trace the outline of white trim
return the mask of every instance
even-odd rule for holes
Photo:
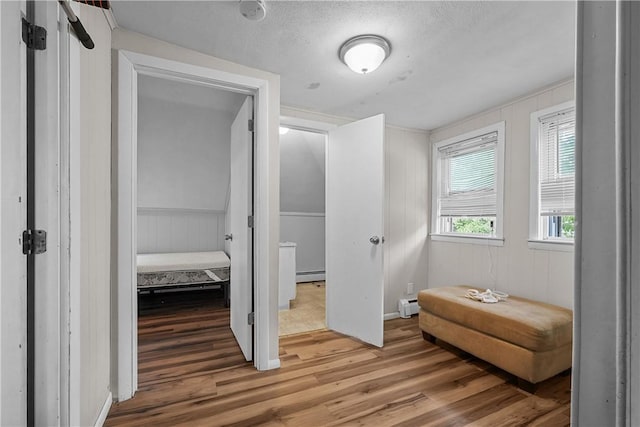
[[[267,363],[267,366],[265,370],[268,370],[277,369],[281,367],[281,364],[280,359],[269,359]]]
[[[105,422],[113,402],[113,397],[111,392],[109,392],[106,399],[96,420],[95,425],[97,427],[101,427],[103,426]]]
[[[128,51],[122,50],[117,52],[118,81],[117,93],[118,103],[118,114],[114,145],[117,149],[118,157],[114,177],[117,181],[117,233],[117,282],[114,287],[117,303],[113,334],[115,387],[117,400],[123,400],[132,397],[137,387],[137,304],[135,284],[136,224],[136,168],[137,136],[136,130],[137,112],[137,74],[152,75],[167,79],[193,82],[209,86],[223,87],[228,90],[254,94],[254,105],[257,124],[255,135],[256,141],[255,174],[255,238],[254,293],[255,321],[254,364],[258,370],[272,369],[280,360],[269,360],[269,314],[270,276],[269,261],[269,190],[271,183],[269,171],[269,82],[263,79],[246,76]]]
[[[566,252],[574,252],[574,241],[546,240],[542,240],[528,239],[528,245],[529,249],[540,250],[544,250]]]
[[[107,22],[109,26],[112,31],[119,27],[117,23],[114,15],[112,11],[112,9],[102,9]]]
[[[325,213],[323,212],[314,213],[308,212],[284,212],[280,211],[280,216],[284,216],[305,217],[325,217]]]
[[[69,70],[68,74],[69,82],[68,104],[69,114],[68,178],[69,228],[68,242],[69,248],[69,327],[69,345],[68,366],[69,372],[68,413],[68,421],[70,425],[79,425],[81,421],[81,333],[81,291],[82,287],[81,272],[81,262],[82,252],[81,239],[82,227],[81,218],[81,124],[80,85],[71,83],[78,81],[80,68],[80,53],[83,48],[76,37],[69,37],[68,26],[64,25],[69,52]]]
[[[459,239],[481,239],[484,241],[503,241],[504,219],[504,175],[505,153],[505,121],[501,121],[491,125],[462,134],[457,136],[433,143],[432,148],[432,183],[431,192],[432,196],[431,213],[431,236],[432,240],[454,241],[462,241]],[[497,131],[496,158],[496,225],[495,236],[471,236],[445,235],[439,232],[439,223],[438,219],[439,215],[438,190],[440,186],[440,172],[438,150],[442,147],[483,135]],[[435,236],[451,237],[456,240],[434,238]],[[494,245],[501,247],[502,243]]]
[[[504,239],[500,238],[479,236],[467,235],[438,234],[430,234],[430,239],[433,241],[440,241],[445,242],[467,244],[471,244],[489,246],[504,246]]]
[[[385,313],[384,316],[384,321],[400,318],[400,312],[394,312],[390,313]]]
[[[338,125],[319,121],[304,119],[296,117],[288,116],[280,116],[280,124],[289,128],[297,130],[301,130],[316,133],[328,134],[329,131],[338,127]]]
[[[540,110],[531,113],[530,118],[530,189],[529,193],[530,197],[529,208],[529,242],[541,241],[540,218],[539,211],[540,203],[539,180],[538,173],[539,166],[538,162],[539,158],[539,118],[571,108],[575,108],[575,101],[569,101]]]

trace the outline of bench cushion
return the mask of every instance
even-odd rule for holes
[[[482,303],[465,297],[467,290],[472,289],[485,290],[467,286],[455,286],[451,287],[436,288],[421,291],[418,296],[418,304],[426,311],[447,320],[525,348],[534,351],[547,351],[570,344],[572,340],[572,310],[561,307],[517,297],[510,297],[505,301],[493,304]]]

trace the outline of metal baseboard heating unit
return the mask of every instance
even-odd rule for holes
[[[409,318],[413,315],[418,313],[419,307],[417,299],[400,299],[398,303],[398,309],[401,318]]]

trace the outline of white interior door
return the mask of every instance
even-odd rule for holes
[[[252,230],[249,226],[248,219],[252,214],[252,153],[253,137],[248,124],[252,117],[253,112],[252,97],[247,97],[232,124],[231,131],[231,144],[230,193],[228,214],[229,220],[230,253],[231,263],[230,288],[230,318],[231,328],[242,351],[247,361],[252,360],[253,346],[252,326],[249,321],[249,315],[252,311],[253,300],[252,261]]]
[[[384,115],[378,115],[329,130],[327,150],[326,225],[326,308],[327,326],[331,329],[380,347],[383,345],[383,287],[384,173]]]

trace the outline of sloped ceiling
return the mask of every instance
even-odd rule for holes
[[[411,1],[407,2],[365,1],[267,1],[267,17],[261,22],[246,21],[238,12],[238,1],[113,1],[113,11],[119,26],[225,59],[281,75],[281,104],[333,115],[360,118],[385,112],[388,123],[411,128],[432,129],[495,106],[550,84],[573,77],[574,65],[575,2],[567,1],[516,2],[488,1],[460,2]],[[371,75],[357,75],[345,67],[336,56],[340,45],[350,37],[366,33],[378,34],[387,38],[392,44],[391,57]]]

